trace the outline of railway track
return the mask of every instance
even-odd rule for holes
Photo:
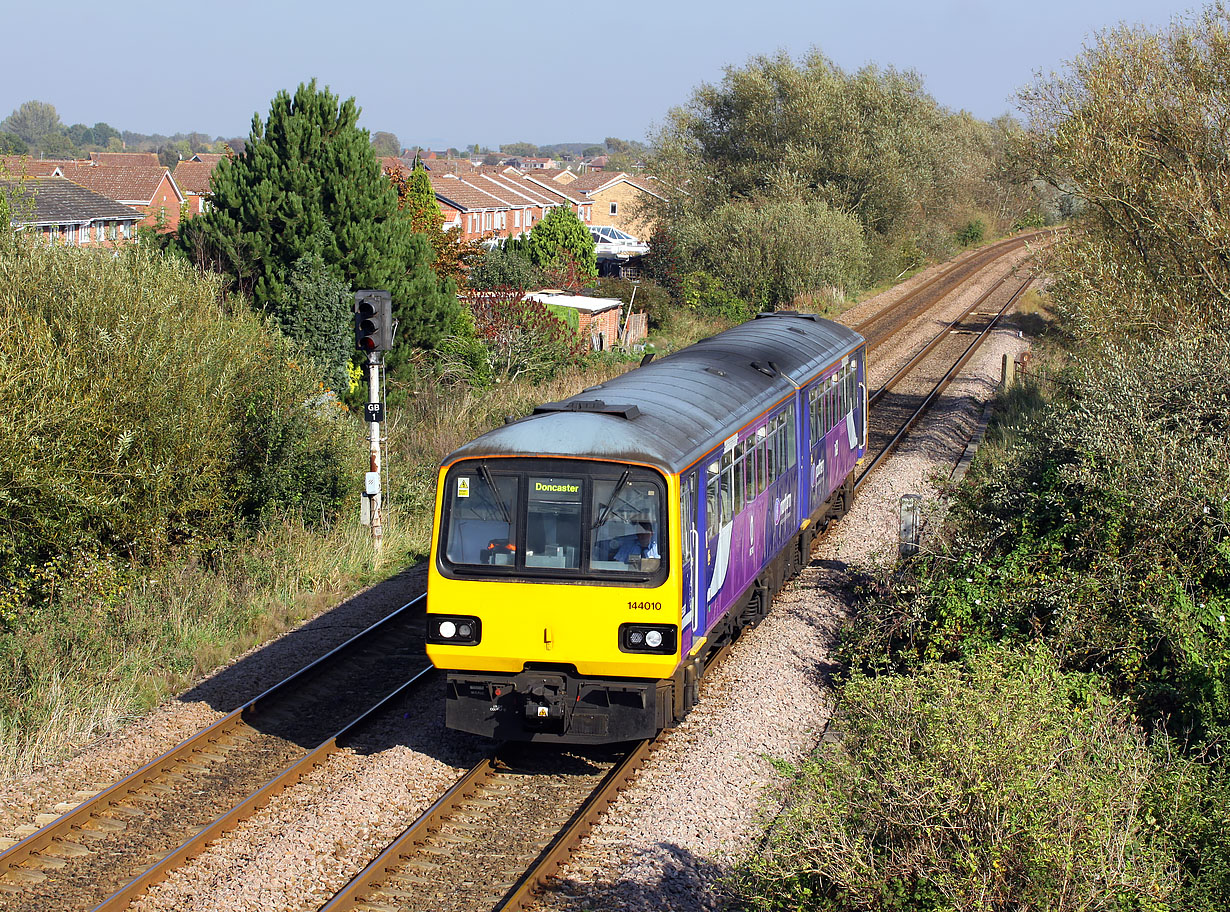
[[[1031,274],[1011,285],[1010,275],[1000,279],[965,310],[963,314],[942,330],[878,389],[869,396],[869,439],[874,456],[857,477],[854,484],[856,491],[918,422],[986,341],[999,322],[1035,279]],[[925,393],[908,394],[891,399],[892,391],[921,367],[945,344],[960,349],[955,360],[948,358],[949,365]],[[978,309],[1009,284],[1010,292],[1000,307],[988,313]],[[963,347],[959,344],[963,335],[972,335],[973,339]],[[974,326],[969,325],[970,317],[981,317]]]
[[[537,749],[532,745],[509,747],[479,763],[322,908],[320,912],[387,912],[394,909],[432,910],[436,912],[500,912],[525,908],[537,887],[559,867],[645,761],[651,742],[643,741],[628,749],[604,752]]]
[[[1031,234],[1014,236],[987,246],[945,268],[875,313],[849,325],[867,339],[869,352],[874,351],[892,339],[902,327],[928,311],[967,282],[977,277],[994,262],[1023,248],[1031,242],[1048,241],[1055,232],[1036,232]]]
[[[311,771],[373,719],[380,709],[398,700],[433,671],[423,655],[425,597],[420,597],[184,742],[0,853],[0,895],[4,908],[16,912],[125,909],[131,901]]]

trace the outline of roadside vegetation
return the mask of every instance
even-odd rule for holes
[[[1230,324],[1226,316],[1230,245],[1222,202],[1230,186],[1224,153],[1230,107],[1230,16],[1220,4],[1158,32],[1121,26],[1096,36],[1065,73],[1034,85],[1021,96],[1029,127],[1020,160],[1034,175],[1084,203],[1079,228],[1061,240],[1049,264],[1054,325],[1047,338],[1049,370],[1005,394],[998,423],[967,481],[950,491],[948,516],[917,558],[868,573],[841,649],[848,669],[830,739],[789,778],[783,814],[768,825],[764,855],[740,867],[729,884],[738,904],[750,909],[889,909],[1212,910],[1230,907],[1230,626],[1230,465],[1224,441],[1230,422]]]

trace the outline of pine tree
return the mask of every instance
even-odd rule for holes
[[[383,173],[366,131],[357,127],[359,110],[353,97],[342,102],[326,88],[319,91],[314,80],[299,86],[293,97],[283,90],[274,99],[266,122],[254,114],[251,134],[241,155],[220,162],[213,179],[213,209],[185,225],[183,244],[198,262],[211,264],[230,277],[234,287],[251,295],[256,308],[284,315],[297,304],[288,297],[290,270],[305,257],[320,256],[328,270],[351,288],[385,288],[392,293],[399,345],[430,347],[450,326],[457,311],[452,285],[432,272],[433,250],[398,207],[397,194]]]

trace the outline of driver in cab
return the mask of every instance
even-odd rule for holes
[[[621,537],[619,545],[612,556],[612,560],[632,565],[639,565],[642,559],[656,559],[660,558],[654,525],[648,520],[637,521],[637,530],[635,534]]]

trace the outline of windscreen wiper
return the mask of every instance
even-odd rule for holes
[[[603,508],[593,528],[598,528],[605,524],[609,517],[615,504],[618,495],[630,477],[630,470],[625,470],[612,491],[608,502]]]
[[[494,481],[485,463],[479,463],[479,469],[480,475],[490,488],[499,507],[504,520],[509,526],[511,535],[512,527],[512,520],[510,514]]]

